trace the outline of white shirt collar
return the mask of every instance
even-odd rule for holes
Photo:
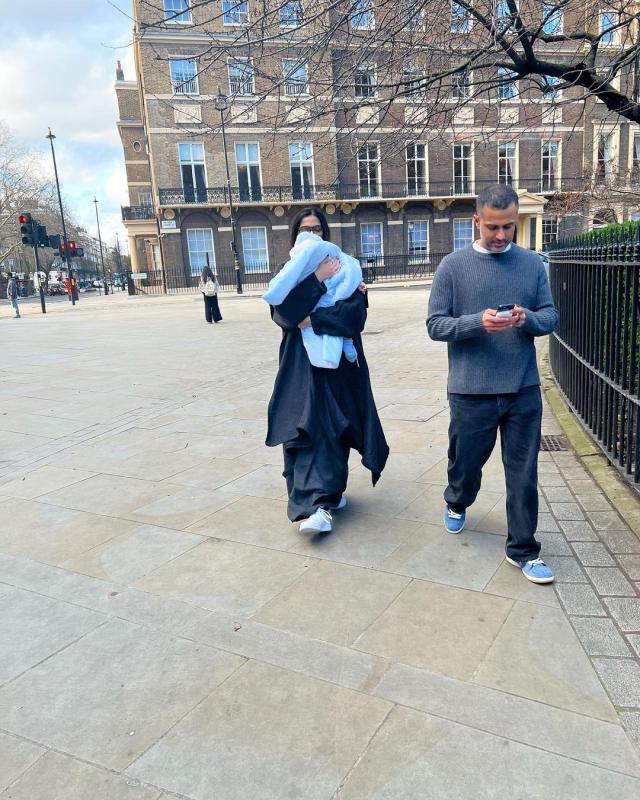
[[[472,242],[474,250],[478,252],[486,254],[490,254],[494,255],[499,254],[489,250],[481,246],[477,241]],[[510,243],[500,252],[505,253],[511,249],[512,243]]]

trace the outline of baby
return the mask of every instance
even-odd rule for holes
[[[263,297],[270,305],[280,305],[292,289],[311,274],[325,257],[336,257],[340,260],[340,272],[324,280],[327,290],[317,303],[316,308],[333,306],[337,301],[346,299],[354,293],[362,281],[362,271],[358,261],[344,253],[334,244],[324,240],[310,232],[302,232],[297,236],[294,247],[290,250],[290,259],[271,281]],[[343,352],[349,362],[357,361],[357,352],[350,338],[314,334],[312,327],[305,327],[302,331],[303,342],[311,364],[317,367],[337,369]]]

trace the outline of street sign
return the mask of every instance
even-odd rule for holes
[[[161,220],[161,227],[164,228],[169,229],[173,229],[177,228],[177,221],[175,220],[170,220],[165,219]]]
[[[131,273],[130,277],[131,277],[132,280],[143,280],[147,279],[147,273],[145,272],[141,272],[139,273]]]

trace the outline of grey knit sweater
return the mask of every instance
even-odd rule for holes
[[[542,262],[536,253],[513,244],[507,253],[489,254],[478,252],[471,245],[445,257],[436,271],[429,300],[427,330],[431,339],[448,342],[449,370],[448,389],[450,393],[475,394],[514,393],[525,387],[540,384],[533,337],[551,334],[558,322],[558,313],[554,305],[547,276]],[[482,315],[485,309],[508,303],[520,305],[526,312],[526,323],[521,327],[487,335],[482,324]]]

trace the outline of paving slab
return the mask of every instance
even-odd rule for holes
[[[46,752],[45,748],[28,741],[0,732],[0,793],[15,781]]]

